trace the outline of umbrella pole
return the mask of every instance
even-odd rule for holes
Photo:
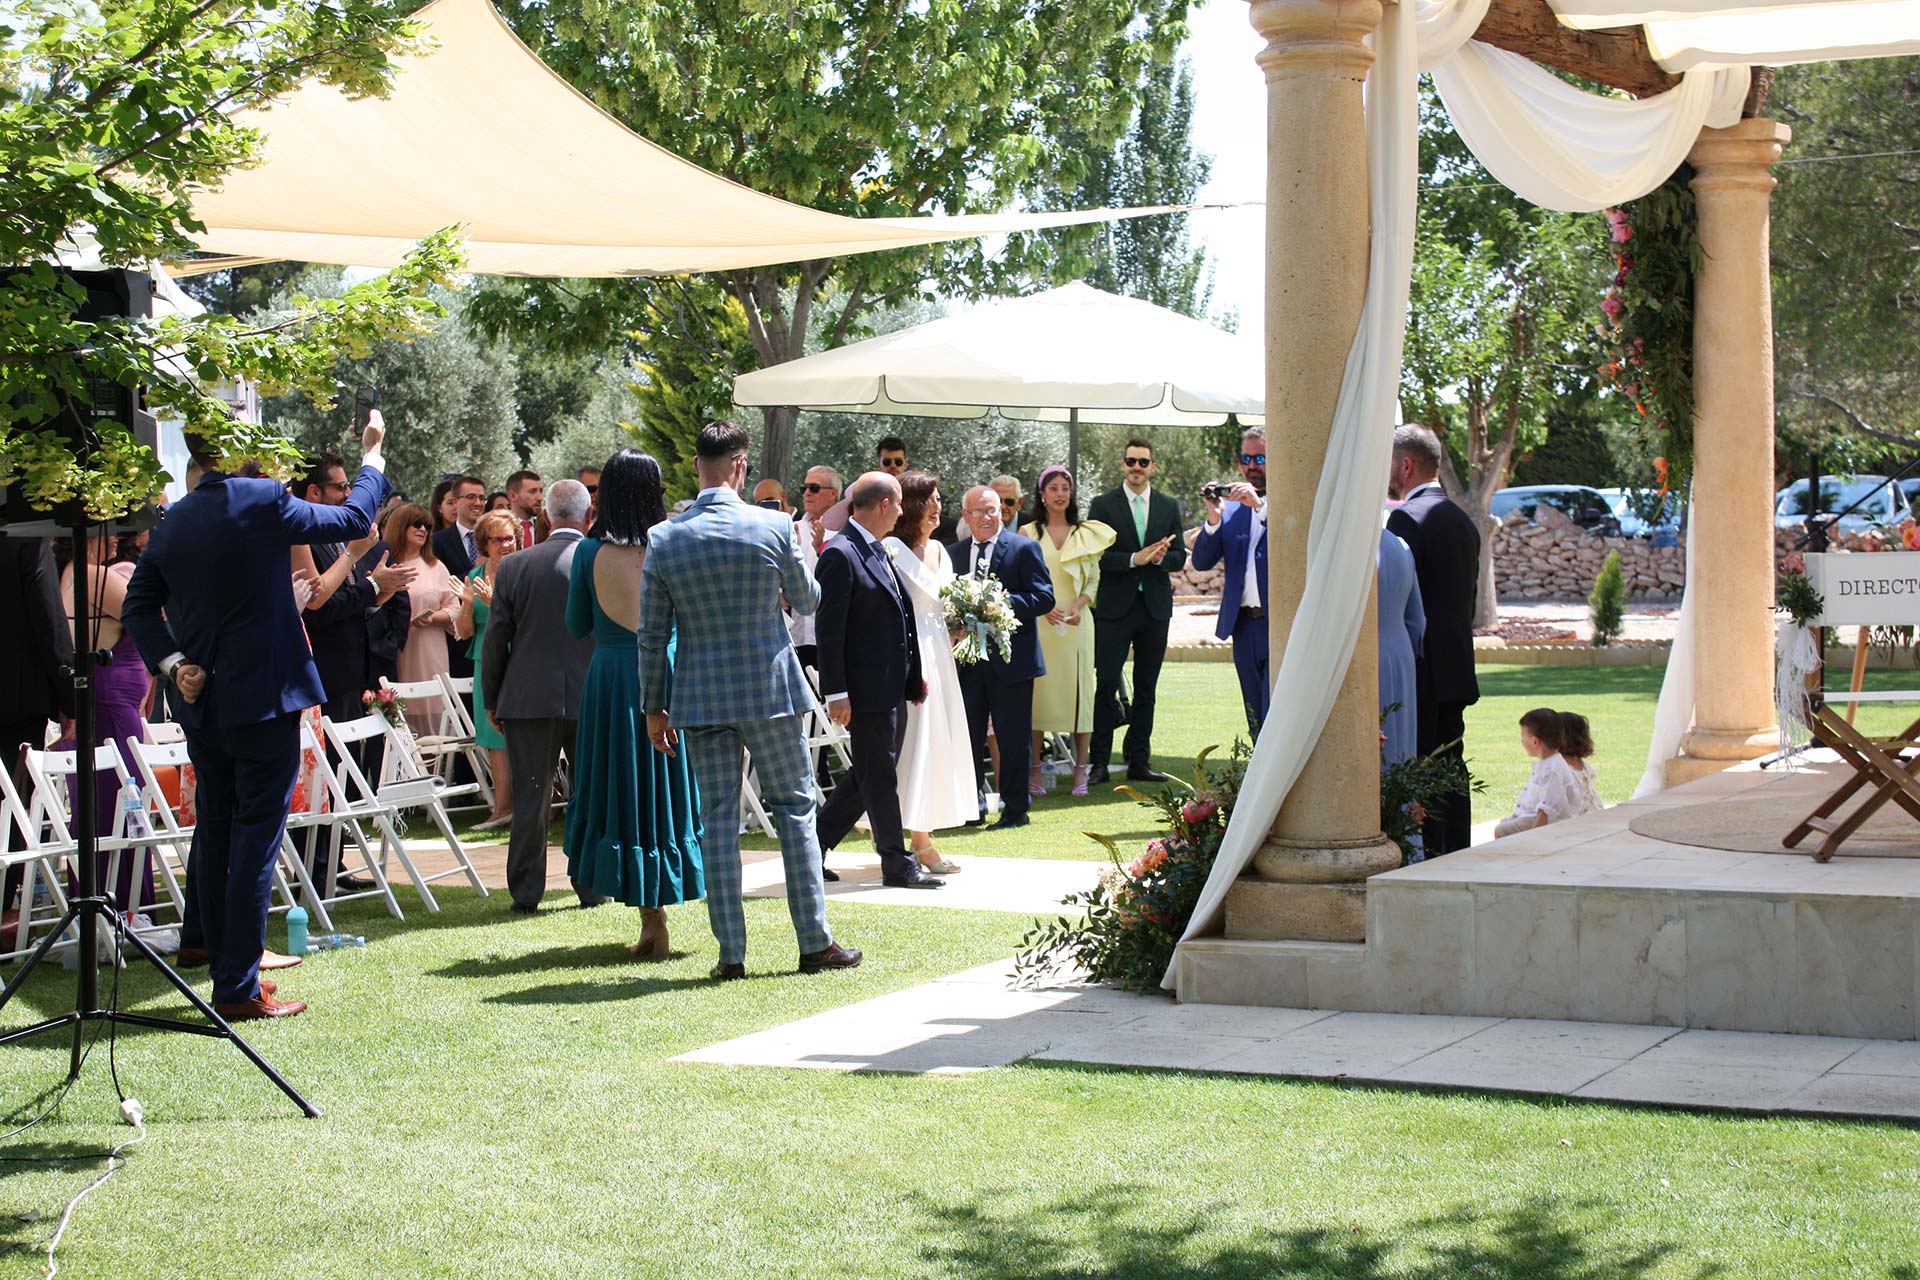
[[[1079,481],[1078,474],[1078,458],[1079,412],[1077,408],[1070,408],[1069,415],[1068,468],[1077,490]]]

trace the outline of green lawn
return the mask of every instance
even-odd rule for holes
[[[701,980],[714,955],[697,908],[672,913],[683,956],[656,968],[622,955],[632,916],[614,908],[553,910],[523,920],[450,887],[447,912],[394,926],[378,912],[343,911],[369,948],[317,957],[285,980],[314,1010],[297,1019],[249,1028],[257,1044],[329,1113],[307,1122],[227,1047],[173,1036],[123,1034],[116,1052],[120,1080],[145,1102],[153,1133],[115,1180],[82,1204],[60,1257],[67,1276],[804,1277],[1475,1277],[1910,1276],[1920,1179],[1911,1131],[1876,1125],[1739,1119],[1183,1074],[1020,1066],[961,1077],[860,1076],[670,1064],[673,1054],[1009,954],[1022,925],[1010,916],[834,903],[835,929],[871,956],[860,971],[806,979],[782,974],[717,988]],[[43,1163],[115,1140],[104,1044],[59,1116],[9,1143],[0,1196],[0,1238],[20,1250],[45,1237],[58,1207],[91,1176],[92,1166]],[[57,1048],[0,1051],[0,1090],[15,1121],[30,1116],[65,1064]],[[749,903],[755,970],[790,967],[793,943],[780,903]],[[31,983],[7,1021],[60,1008],[71,988],[57,971]],[[126,979],[123,1002],[158,1011],[174,1005],[137,969]],[[16,1252],[11,1273],[29,1275],[34,1259]]]
[[[633,914],[613,907],[518,916],[447,884],[439,917],[413,911],[402,926],[361,902],[341,910],[342,926],[370,937],[366,950],[323,954],[285,977],[286,992],[314,1002],[306,1016],[247,1028],[257,1045],[329,1113],[306,1122],[227,1046],[141,1032],[121,1035],[115,1054],[121,1082],[145,1102],[153,1134],[125,1170],[81,1206],[60,1257],[70,1276],[822,1277],[1165,1278],[1191,1276],[1634,1280],[1639,1277],[1862,1276],[1915,1280],[1920,1166],[1911,1129],[1835,1122],[1773,1121],[1187,1074],[1023,1065],[960,1077],[857,1075],[669,1064],[672,1055],[1012,954],[1026,922],[1009,915],[833,902],[835,932],[870,956],[855,972],[798,978],[783,903],[749,902],[754,981],[714,987],[703,979],[715,956],[701,908],[672,911],[678,958],[653,967],[624,956]],[[1657,671],[1483,668],[1485,695],[1470,724],[1470,752],[1499,788],[1519,786],[1511,723],[1528,705],[1574,705],[1594,718],[1610,797],[1637,778]],[[25,1251],[98,1166],[51,1162],[119,1139],[103,1043],[59,1116],[8,1142],[0,1168],[0,1243]],[[946,836],[952,855],[1098,856],[1077,829],[1146,833],[1146,815],[1121,798],[1045,799],[1027,833]],[[1163,689],[1162,765],[1188,758],[1229,721],[1230,666],[1170,666]],[[0,1122],[31,1119],[64,1071],[64,1052],[50,1045],[0,1049]],[[38,975],[0,1020],[10,1027],[65,1006],[72,980],[56,970]],[[123,1005],[171,1012],[178,1003],[138,968],[123,982]],[[33,1273],[34,1259],[14,1252],[12,1274]]]

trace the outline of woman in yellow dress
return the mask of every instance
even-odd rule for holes
[[[1115,531],[1103,522],[1081,520],[1075,483],[1066,467],[1050,466],[1041,472],[1036,490],[1039,504],[1035,519],[1019,531],[1039,542],[1051,576],[1056,608],[1036,623],[1046,672],[1035,683],[1033,697],[1034,742],[1029,787],[1035,796],[1045,793],[1043,759],[1045,734],[1064,732],[1073,734],[1075,770],[1072,795],[1087,795],[1089,746],[1094,725],[1095,655],[1094,619],[1089,611],[1097,593],[1100,555],[1115,541]]]

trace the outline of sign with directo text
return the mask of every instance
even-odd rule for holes
[[[1823,596],[1825,608],[1817,626],[1867,625],[1920,625],[1920,552],[1881,552],[1877,553],[1826,553],[1805,555],[1808,582]]]

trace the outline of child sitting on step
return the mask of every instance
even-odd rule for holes
[[[1568,718],[1549,708],[1537,708],[1524,714],[1519,721],[1521,747],[1536,762],[1511,814],[1495,825],[1496,837],[1503,837],[1578,816],[1599,807],[1585,763],[1593,747],[1584,717],[1577,717],[1577,736],[1572,746],[1579,754],[1570,760],[1563,752],[1568,746]]]
[[[1559,713],[1563,733],[1561,754],[1584,787],[1586,804],[1581,812],[1592,812],[1605,808],[1597,793],[1597,772],[1590,759],[1594,751],[1588,718],[1577,713],[1563,711]]]

